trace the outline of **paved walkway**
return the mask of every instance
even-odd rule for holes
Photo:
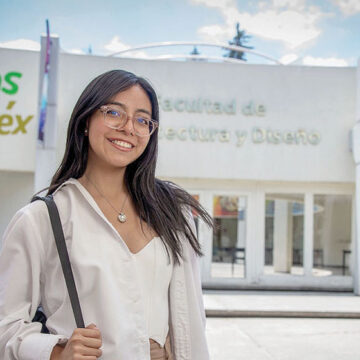
[[[360,360],[360,347],[359,343],[360,333],[360,319],[339,319],[281,318],[207,318],[206,330],[211,360]]]
[[[204,290],[204,301],[207,317],[297,317],[330,318],[345,318],[360,319],[360,296],[356,296],[352,293],[317,292],[273,291],[230,291]]]

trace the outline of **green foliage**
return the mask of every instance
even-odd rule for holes
[[[200,53],[197,48],[195,45],[191,53],[189,54],[192,55],[200,55]]]
[[[250,36],[246,34],[245,30],[240,30],[240,25],[238,22],[236,25],[236,36],[234,36],[233,40],[229,41],[229,45],[238,46],[240,46],[248,49],[252,49],[254,48],[250,46],[246,46],[245,43],[247,43],[250,38]],[[247,60],[243,51],[229,50],[227,50],[227,52],[224,56],[224,57],[233,58],[241,60]]]

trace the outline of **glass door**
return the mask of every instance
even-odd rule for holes
[[[219,278],[231,278],[235,277],[242,278],[246,277],[245,268],[246,270],[246,196],[241,196],[215,195],[213,198],[213,214],[215,226],[213,234],[212,259],[211,266],[211,276]]]

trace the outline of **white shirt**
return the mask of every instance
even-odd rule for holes
[[[172,257],[170,262],[164,245],[160,237],[154,237],[147,245],[138,252],[133,255],[137,269],[144,307],[145,319],[146,327],[150,338],[156,341],[163,347],[165,343],[169,328],[168,323],[168,313],[169,309],[168,302],[168,291],[172,273]]]
[[[53,197],[58,207],[83,314],[85,325],[93,323],[101,330],[103,342],[103,360],[150,360],[149,338],[145,322],[144,306],[137,277],[134,259],[127,246],[116,230],[103,214],[92,197],[76,179],[70,179],[57,189]],[[16,213],[4,234],[0,256],[0,354],[4,360],[48,360],[54,345],[59,342],[65,342],[71,335],[76,326],[55,244],[46,206],[42,201],[37,201],[24,207]],[[209,356],[205,335],[205,319],[198,262],[198,258],[183,234],[179,234],[182,241],[185,259],[178,265],[174,266],[169,287],[169,328],[175,360],[208,360]],[[30,323],[40,302],[48,319],[46,324],[52,334],[40,334],[41,323]],[[195,227],[190,210],[186,209],[186,215],[194,231]]]

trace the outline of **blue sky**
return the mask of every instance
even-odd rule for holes
[[[286,63],[329,66],[355,66],[360,54],[360,0],[274,0],[252,1],[220,0],[141,0],[134,1],[122,0],[105,0],[101,1],[85,0],[0,0],[0,46],[35,49],[39,49],[39,37],[45,30],[45,18],[49,19],[51,32],[59,35],[62,49],[67,52],[86,53],[90,44],[94,54],[101,55],[148,43],[171,41],[195,41],[225,43],[235,35],[235,24],[239,21],[241,26],[251,37],[249,43],[255,50]],[[177,48],[163,48],[133,52],[131,55],[139,57],[154,57],[166,54],[189,54],[192,49],[191,45]],[[198,49],[202,55],[222,56],[223,50],[199,46]],[[247,55],[248,62],[268,62],[253,55]]]

